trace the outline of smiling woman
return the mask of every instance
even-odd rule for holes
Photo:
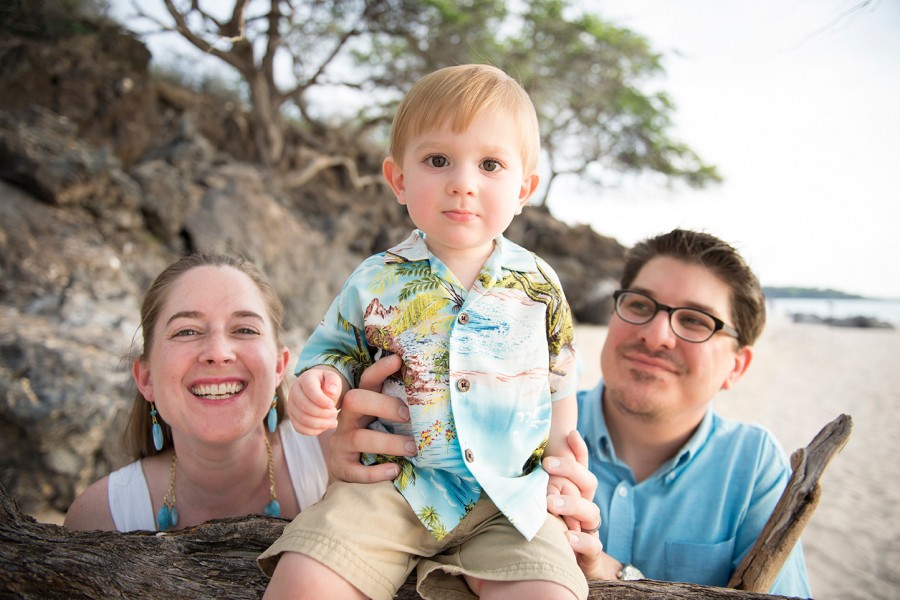
[[[191,255],[173,263],[158,276],[146,294],[141,308],[142,352],[134,361],[132,371],[137,388],[125,440],[136,461],[93,484],[72,503],[64,525],[77,529],[132,530],[179,529],[212,519],[260,513],[291,518],[321,497],[327,478],[319,441],[297,434],[286,420],[280,427],[285,395],[284,378],[290,353],[280,340],[283,307],[273,288],[252,263],[226,256]]]

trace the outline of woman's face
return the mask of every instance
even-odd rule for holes
[[[172,428],[174,435],[184,441],[189,437],[208,442],[230,442],[260,427],[271,404],[276,386],[282,381],[289,358],[289,349],[277,346],[275,334],[263,295],[253,281],[245,274],[231,267],[202,266],[188,271],[171,286],[154,328],[153,344],[144,360],[135,361],[134,378],[145,399],[155,402],[160,415]]]

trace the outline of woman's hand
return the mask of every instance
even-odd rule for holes
[[[612,580],[616,579],[616,573],[621,567],[621,563],[604,552],[598,533],[600,525],[600,512],[593,500],[597,485],[596,477],[588,470],[587,448],[578,431],[571,431],[567,437],[567,441],[575,459],[548,456],[543,459],[543,467],[550,475],[567,478],[578,488],[580,495],[548,495],[548,512],[566,518],[568,522],[576,521],[580,526],[568,532],[569,542],[576,554],[579,565],[588,579],[601,579]]]
[[[348,391],[344,397],[342,407],[338,417],[338,426],[329,439],[330,451],[327,461],[330,475],[332,479],[356,483],[370,483],[392,480],[399,475],[399,467],[394,464],[382,464],[364,465],[360,463],[360,453],[402,456],[416,456],[416,446],[413,438],[365,429],[377,417],[399,422],[409,421],[409,410],[403,401],[381,393],[383,381],[401,367],[401,359],[396,354],[381,359],[364,371],[361,377],[359,388]]]

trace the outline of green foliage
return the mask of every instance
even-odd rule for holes
[[[376,31],[368,52],[357,52],[355,57],[362,65],[378,74],[377,84],[404,90],[428,71],[454,64],[478,62],[495,64],[517,78],[530,93],[538,112],[542,133],[542,144],[549,162],[550,183],[560,175],[576,175],[602,185],[612,172],[654,171],[698,187],[722,180],[714,167],[704,163],[688,146],[671,139],[673,104],[665,92],[647,93],[641,88],[664,74],[660,56],[651,50],[647,39],[629,30],[613,26],[594,14],[580,11],[569,0],[531,0],[517,4],[494,0],[471,0],[464,5],[441,0],[428,0],[421,2],[399,2],[395,10],[404,10],[404,18],[370,23]]]
[[[348,127],[358,140],[373,133],[383,141],[397,102],[416,79],[438,68],[462,63],[491,63],[517,78],[531,95],[539,115],[545,159],[542,168],[549,173],[549,184],[536,204],[544,203],[557,176],[575,176],[602,185],[619,172],[655,172],[697,187],[722,180],[714,167],[703,162],[688,146],[672,138],[673,103],[665,93],[645,91],[664,76],[661,59],[643,36],[605,21],[573,0],[300,0],[249,0],[244,13],[219,9],[219,14],[231,14],[227,21],[207,10],[203,2],[166,3],[174,24],[158,22],[163,28],[176,29],[195,47],[235,68],[244,81],[259,133],[256,142],[266,162],[276,165],[283,159],[285,114],[312,125],[323,116],[333,118],[336,101],[332,89],[356,93],[362,107]],[[290,69],[291,83],[275,77],[277,65]],[[329,90],[326,101],[314,100],[310,90]],[[321,136],[307,135],[303,139],[315,148]]]

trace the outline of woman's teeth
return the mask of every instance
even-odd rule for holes
[[[239,382],[229,382],[231,383],[213,384],[205,384],[192,387],[191,391],[194,395],[210,399],[219,399],[232,396],[238,393],[244,388],[244,384]]]

